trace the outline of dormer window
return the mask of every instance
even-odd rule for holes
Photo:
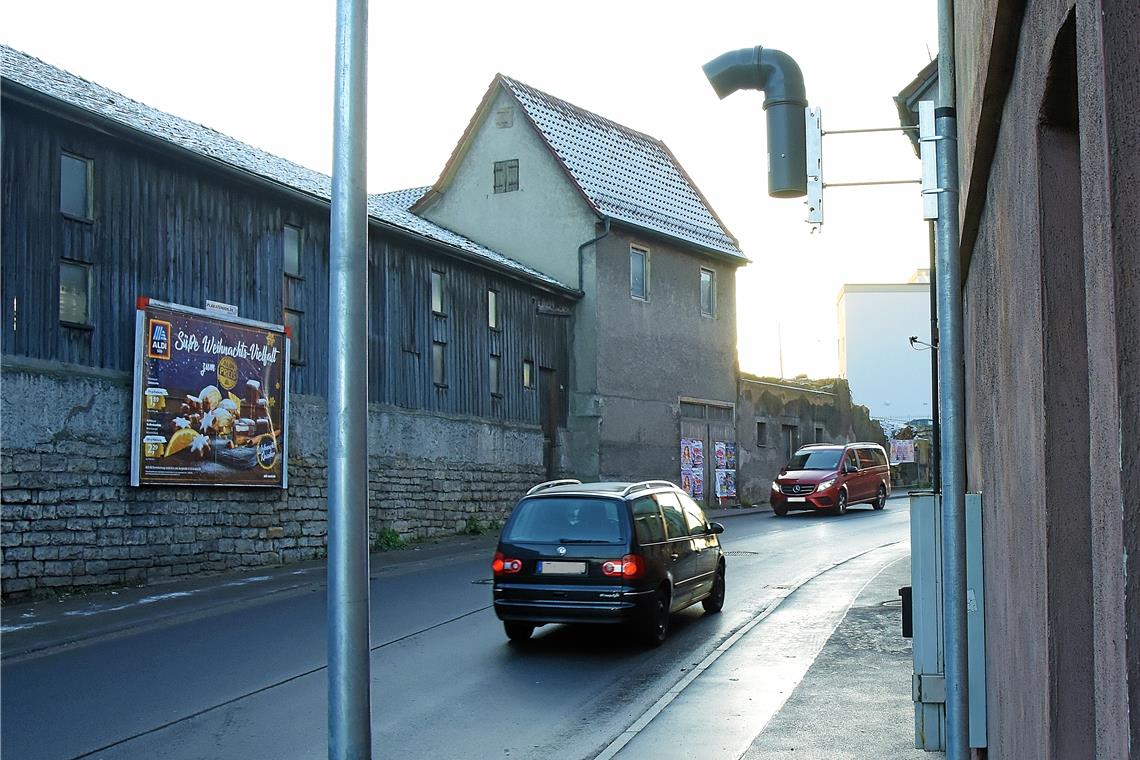
[[[503,193],[515,191],[519,190],[519,163],[518,158],[504,161],[497,161],[494,165],[494,193]]]

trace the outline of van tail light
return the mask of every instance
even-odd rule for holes
[[[620,560],[611,560],[604,563],[602,567],[603,575],[611,577],[634,578],[640,577],[644,573],[645,565],[643,558],[635,554],[628,554],[623,556]]]
[[[522,562],[518,559],[508,558],[501,552],[496,552],[492,564],[492,569],[495,576],[507,575],[517,573],[522,569]]]

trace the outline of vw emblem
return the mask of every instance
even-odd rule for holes
[[[567,551],[566,547],[562,546],[559,546],[556,551],[557,551],[557,554],[561,555],[565,555]]]

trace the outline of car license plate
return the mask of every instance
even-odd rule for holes
[[[806,498],[802,496],[789,496],[787,499],[788,502],[798,503],[802,503],[806,502]]]
[[[538,574],[565,575],[578,575],[585,574],[587,565],[583,562],[551,561],[540,561],[538,564]]]

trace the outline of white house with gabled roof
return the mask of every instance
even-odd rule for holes
[[[665,143],[499,74],[493,80],[436,183],[409,210],[583,291],[570,317],[573,321],[567,436],[558,442],[554,470],[586,478],[679,478],[680,438],[703,438],[710,452],[715,441],[733,440],[737,373],[735,271],[748,262],[735,239]]]

